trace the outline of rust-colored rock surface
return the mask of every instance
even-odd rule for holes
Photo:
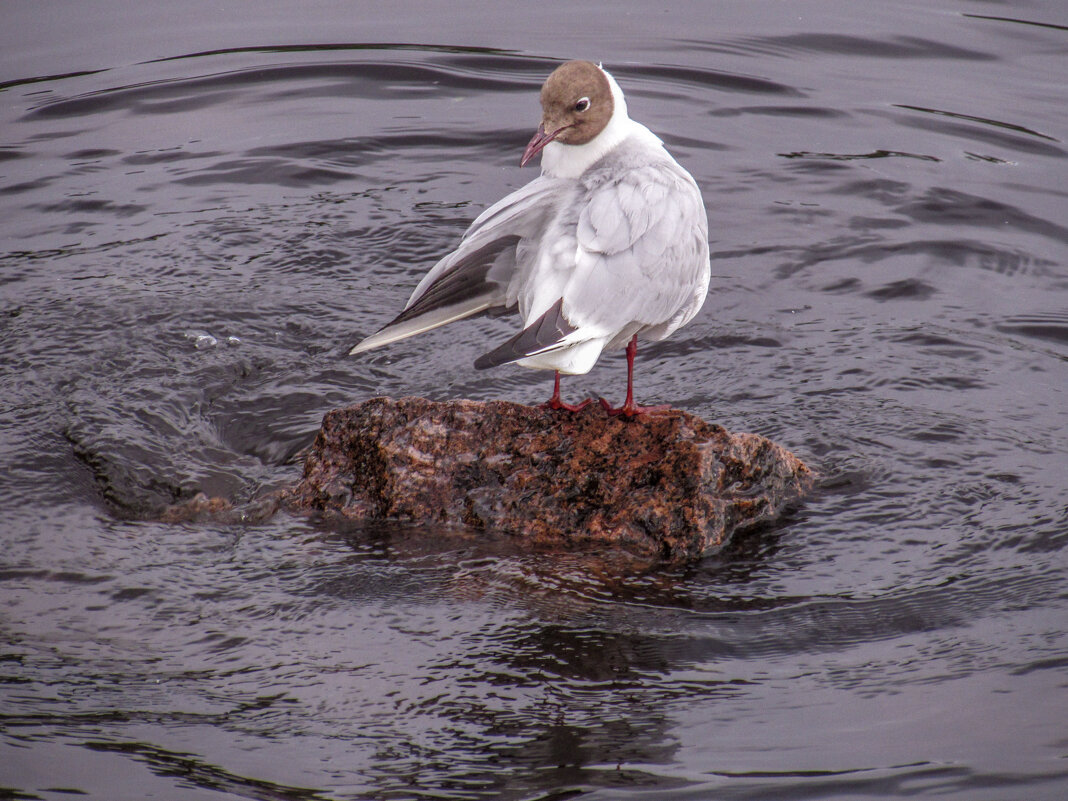
[[[282,493],[282,505],[294,511],[317,511],[350,519],[417,521],[504,532],[536,547],[587,546],[624,549],[638,555],[674,560],[694,558],[729,538],[734,531],[772,520],[811,484],[812,471],[791,453],[758,434],[736,434],[677,409],[630,419],[612,418],[594,404],[582,413],[557,412],[507,402],[433,401],[417,398],[377,398],[326,414],[298,485]]]

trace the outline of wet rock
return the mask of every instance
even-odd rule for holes
[[[211,522],[234,523],[259,523],[270,519],[279,508],[279,493],[272,493],[237,506],[227,499],[198,492],[191,498],[167,505],[162,511],[151,517],[166,523],[196,523]]]
[[[203,492],[199,492],[191,498],[166,506],[159,515],[160,520],[167,523],[200,522],[211,520],[223,520],[228,521],[232,518],[236,517],[232,503],[227,499],[216,497],[210,497]]]
[[[511,403],[378,398],[327,413],[305,465],[301,482],[280,495],[284,508],[361,521],[413,521],[505,533],[532,547],[593,546],[670,560],[691,559],[726,541],[735,531],[771,521],[811,485],[812,471],[791,453],[758,434],[736,434],[677,409],[631,419],[611,418],[595,404],[577,415]]]

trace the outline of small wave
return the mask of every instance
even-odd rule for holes
[[[1033,313],[1025,315],[1011,316],[996,325],[996,329],[1001,332],[1051,342],[1063,346],[1068,344],[1068,312],[1063,313]]]

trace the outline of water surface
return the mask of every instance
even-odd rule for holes
[[[832,1],[797,4],[598,4],[594,10],[452,4],[445,8],[266,3],[242,11],[209,4],[10,4],[0,42],[0,475],[3,549],[0,558],[0,798],[509,799],[1063,798],[1067,792],[1068,542],[1068,106],[1063,78],[1068,20],[1057,3],[885,3],[873,9]],[[778,526],[746,536],[696,564],[621,577],[596,573],[580,553],[551,559],[411,528],[332,530],[285,517],[254,525],[151,523],[154,510],[202,491],[242,502],[291,480],[325,410],[380,394],[540,402],[552,377],[510,366],[478,373],[471,362],[514,330],[511,319],[469,321],[353,359],[346,349],[394,315],[418,279],[481,209],[535,175],[517,161],[538,119],[537,88],[556,63],[564,57],[602,58],[626,91],[632,114],[655,130],[699,182],[708,203],[714,271],[708,302],[693,324],[639,353],[638,400],[671,403],[732,428],[770,435],[828,477],[815,497]],[[565,393],[623,399],[623,353],[566,382]]]

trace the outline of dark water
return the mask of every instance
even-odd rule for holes
[[[5,4],[0,36],[0,537],[0,798],[507,799],[788,799],[866,798],[1057,799],[1068,797],[1068,96],[1068,13],[1061,2],[882,3],[578,4],[552,12],[546,4]],[[710,214],[714,281],[703,313],[672,339],[639,353],[639,401],[667,401],[738,430],[760,431],[794,450],[829,476],[820,493],[782,525],[741,539],[697,564],[618,579],[594,573],[581,555],[551,560],[411,530],[331,531],[292,518],[245,526],[147,523],[153,509],[200,491],[244,501],[290,480],[324,410],[379,394],[542,401],[550,377],[512,367],[476,373],[471,361],[512,329],[510,320],[471,321],[352,360],[344,351],[398,310],[417,279],[481,209],[536,174],[516,162],[538,118],[536,90],[558,58],[602,58],[628,93],[632,114],[658,132],[703,188]],[[622,354],[564,385],[570,398],[596,393],[622,400]]]

